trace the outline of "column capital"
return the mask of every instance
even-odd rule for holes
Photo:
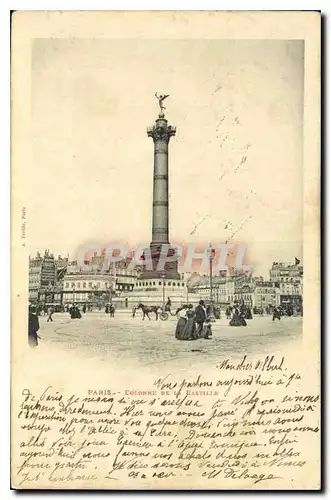
[[[147,128],[147,133],[148,137],[152,137],[154,141],[164,141],[169,142],[170,138],[176,134],[176,127],[169,125],[168,124],[167,120],[162,118],[160,118],[156,120],[155,125],[152,126]]]

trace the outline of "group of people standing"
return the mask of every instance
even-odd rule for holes
[[[110,315],[110,317],[114,318],[115,316],[115,308],[113,304],[107,304],[105,309],[105,313]]]
[[[250,307],[244,304],[239,304],[241,305],[236,304],[235,306],[231,307],[227,307],[226,311],[226,315],[227,319],[230,319],[229,325],[232,326],[247,326],[247,324],[246,320],[248,319],[252,319],[252,312]]]
[[[287,306],[281,305],[283,306],[274,307],[273,312],[273,321],[276,319],[280,320],[282,316],[286,316],[290,317],[294,315],[294,311],[292,306],[290,305],[285,305]]]
[[[69,307],[69,312],[71,320],[72,319],[81,319],[81,313],[79,307],[75,304],[73,304],[73,305]]]
[[[209,339],[212,334],[210,321],[208,317],[205,305],[203,300],[200,300],[198,305],[194,311],[192,303],[181,309],[178,313],[179,318],[177,324],[175,332],[175,338],[179,340],[196,340],[200,338]]]

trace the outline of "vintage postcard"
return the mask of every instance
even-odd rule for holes
[[[12,331],[11,484],[14,489],[193,490],[317,490],[321,488],[320,423],[320,192],[320,13],[308,12],[21,12],[12,17]]]

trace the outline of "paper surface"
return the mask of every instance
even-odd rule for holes
[[[170,489],[315,490],[320,488],[320,279],[319,275],[320,85],[320,14],[311,12],[18,12],[13,15],[12,46],[12,334],[11,485],[19,489]],[[177,278],[139,278],[139,268],[130,274],[110,266],[108,276],[92,262],[103,245],[120,244],[131,249],[150,244],[153,230],[159,231],[169,207],[169,241],[188,251],[189,244],[202,252],[207,244],[233,244],[233,248],[246,247],[244,263],[254,267],[246,289],[235,284],[234,276],[213,267],[210,282],[208,252],[204,269],[180,260]],[[186,302],[196,307],[200,299],[218,305],[221,317],[211,322],[211,338],[195,338],[198,327],[196,312],[191,340],[176,338],[180,320],[175,311]],[[145,132],[163,113],[171,126],[178,128],[167,144],[169,179],[164,175],[164,140]],[[44,302],[47,314],[39,316],[38,347],[28,345],[29,305]],[[42,279],[31,268],[38,251],[47,264],[49,254],[64,256]],[[172,304],[166,320],[144,317],[140,302],[163,307],[170,297]],[[243,305],[254,314],[241,328],[228,325]],[[290,262],[288,279],[269,272],[274,263]],[[78,303],[82,318],[72,319],[67,309],[71,302]],[[271,300],[283,305],[281,319],[266,307]],[[90,261],[77,264],[74,271],[67,264],[83,255]],[[115,307],[114,317],[104,311],[107,302]],[[167,96],[160,107],[154,93]],[[60,262],[67,262],[62,278]],[[295,314],[286,315],[291,303]],[[85,297],[90,301],[83,313]],[[65,312],[56,310],[59,301]]]

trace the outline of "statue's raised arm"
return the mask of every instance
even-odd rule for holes
[[[157,98],[159,103],[160,109],[161,114],[163,114],[164,110],[166,109],[163,103],[164,100],[170,96],[168,95],[159,95],[156,93],[155,92],[155,97]]]

